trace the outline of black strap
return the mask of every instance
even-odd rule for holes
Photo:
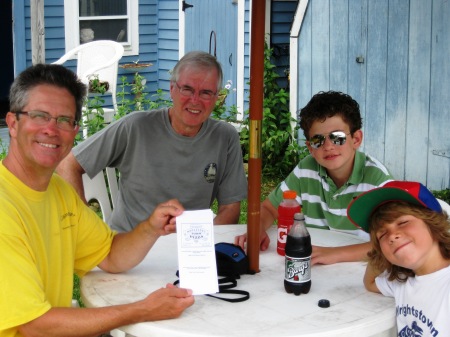
[[[235,298],[231,298],[221,297],[216,295],[210,294],[205,295],[211,297],[212,297],[229,302],[236,303],[236,302],[240,302],[248,300],[250,296],[249,292],[241,290],[220,290],[219,288],[219,293],[222,294],[229,294],[242,295],[242,297]]]
[[[228,294],[243,295],[240,297],[235,298],[223,297],[219,296],[216,294],[207,294],[207,296],[212,297],[229,302],[235,303],[236,302],[241,302],[249,299],[251,297],[250,296],[249,292],[243,290],[239,290],[235,289],[231,290],[229,289],[236,287],[237,285],[237,280],[232,277],[228,276],[222,278],[218,280],[219,284],[219,294]]]
[[[231,289],[237,286],[237,280],[232,277],[229,276],[218,279],[219,286],[219,290],[218,294],[229,294],[240,295],[240,297],[233,298],[225,297],[218,296],[217,294],[205,294],[207,296],[234,303],[249,300],[250,296],[249,292],[243,290]],[[172,284],[176,285],[180,282],[177,280]],[[179,272],[177,271],[175,276],[179,277]]]

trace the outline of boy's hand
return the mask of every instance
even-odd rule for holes
[[[270,243],[270,239],[267,233],[264,231],[265,232],[261,233],[260,240],[260,250],[263,251],[267,250],[267,247],[268,249]],[[245,250],[246,248],[247,237],[247,233],[243,234],[235,237],[234,243],[235,245],[239,245],[241,248]]]

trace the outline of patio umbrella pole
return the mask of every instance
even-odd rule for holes
[[[263,103],[264,55],[265,21],[265,1],[252,0],[251,36],[250,71],[250,86],[249,119],[250,117],[249,129],[250,137],[249,142],[248,183],[248,208],[247,231],[248,235],[247,242],[247,253],[249,260],[249,270],[254,273],[259,272],[260,215],[261,175],[262,160],[261,157],[261,140],[263,109]]]

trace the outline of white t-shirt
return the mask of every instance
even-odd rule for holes
[[[450,266],[430,274],[421,276],[409,277],[406,282],[402,283],[397,281],[388,281],[386,272],[376,278],[376,285],[383,295],[395,298],[398,336],[443,336],[447,337],[450,336]]]

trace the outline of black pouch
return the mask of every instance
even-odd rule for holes
[[[215,244],[216,263],[217,265],[217,272],[219,276],[230,276],[239,279],[241,274],[248,274],[249,263],[248,258],[243,249],[239,246],[230,243],[223,242]]]

